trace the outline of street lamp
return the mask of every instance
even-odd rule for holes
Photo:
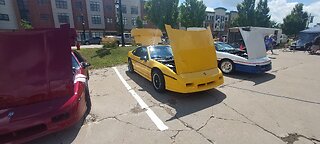
[[[116,9],[117,8],[119,8],[120,25],[121,39],[122,47],[126,46],[125,45],[124,38],[124,32],[123,23],[122,8],[121,0],[119,0],[115,2]]]
[[[81,14],[82,27],[83,33],[83,37],[82,42],[84,45],[85,38],[86,40],[85,33],[85,23],[83,11],[82,7],[81,5],[81,10],[80,8]]]

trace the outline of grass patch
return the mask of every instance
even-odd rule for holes
[[[100,48],[86,49],[76,50],[91,64],[90,69],[96,69],[110,67],[117,65],[123,64],[127,63],[127,57],[128,51],[132,50],[137,47],[118,47],[114,48]]]

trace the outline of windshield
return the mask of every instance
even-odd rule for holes
[[[170,46],[153,46],[149,48],[150,54],[151,59],[155,59],[159,58],[157,59],[162,58],[160,59],[167,58],[171,58],[173,57],[172,50]]]
[[[236,49],[231,46],[225,43],[215,43],[216,50],[219,51],[225,51],[234,50]]]

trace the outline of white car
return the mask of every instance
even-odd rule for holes
[[[263,73],[272,69],[271,59],[267,57],[265,45],[264,40],[264,35],[259,32],[259,28],[250,28],[250,30],[246,29],[239,28],[239,32],[241,33],[243,40],[245,44],[245,50],[241,50],[237,48],[233,48],[233,47],[225,43],[221,42],[215,42],[215,46],[217,55],[218,65],[220,69],[223,73],[228,74],[237,71],[252,73]]]

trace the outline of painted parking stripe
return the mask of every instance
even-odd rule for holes
[[[160,119],[149,107],[141,98],[130,86],[125,80],[119,72],[116,67],[113,67],[113,68],[121,81],[127,89],[130,94],[134,97],[141,107],[142,109],[146,109],[146,112],[147,114],[154,123],[158,128],[161,131],[168,129],[168,128]]]

